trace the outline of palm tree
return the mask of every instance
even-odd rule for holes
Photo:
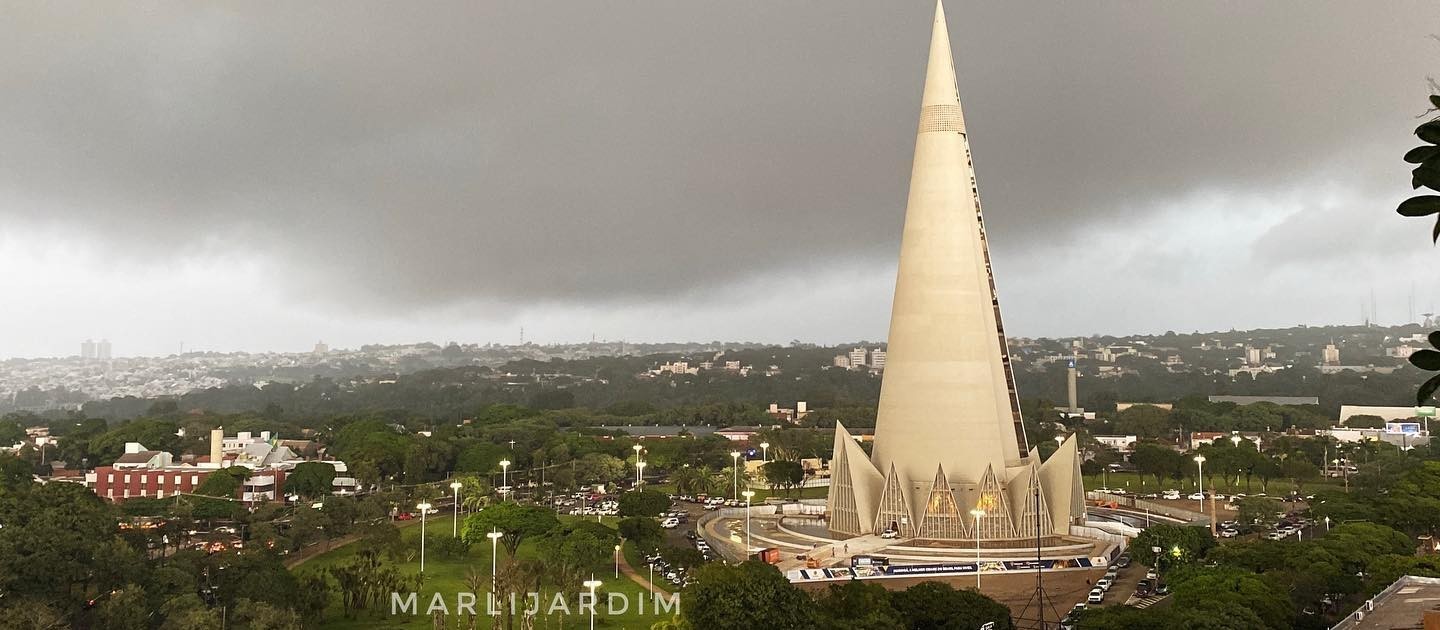
[[[492,488],[479,477],[471,476],[460,478],[461,488],[461,507],[467,512],[473,512],[482,509],[488,505]]]
[[[700,493],[706,479],[710,473],[705,467],[693,467],[686,465],[672,473],[671,480],[675,487],[675,491],[679,494],[690,495]]]

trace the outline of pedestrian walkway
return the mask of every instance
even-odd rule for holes
[[[1132,595],[1125,603],[1125,605],[1141,609],[1149,608],[1164,599],[1167,595],[1152,595],[1144,597],[1137,597]]]
[[[648,591],[657,593],[663,596],[668,597],[671,593],[666,589],[662,588],[649,581],[645,575],[639,572],[629,564],[628,560],[622,553],[620,556],[620,569],[622,573]]]

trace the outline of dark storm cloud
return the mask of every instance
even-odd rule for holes
[[[897,248],[931,15],[928,2],[240,3],[207,8],[191,3],[17,3],[0,13],[0,220],[61,225],[105,242],[110,254],[164,262],[218,246],[259,253],[288,271],[277,285],[326,303],[390,312],[466,303],[647,301],[856,254],[887,262]],[[989,220],[1000,257],[1020,258],[1080,230],[1158,212],[1158,202],[1194,190],[1287,188],[1311,182],[1318,172],[1338,173],[1347,188],[1390,194],[1404,183],[1403,164],[1388,171],[1351,164],[1354,156],[1403,152],[1440,49],[1424,37],[1440,30],[1440,6],[1430,2],[1110,3],[950,3],[948,8],[960,83]]]

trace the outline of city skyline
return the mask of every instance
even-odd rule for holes
[[[278,16],[213,8],[130,14],[124,20],[26,6],[0,39],[0,53],[34,62],[0,71],[15,88],[0,137],[19,159],[0,169],[0,291],[14,307],[0,312],[0,356],[67,356],[84,338],[111,339],[119,355],[166,355],[185,347],[221,351],[303,351],[322,339],[337,347],[424,341],[517,342],[522,325],[536,342],[714,339],[826,343],[884,336],[898,242],[911,101],[925,51],[909,40],[927,9],[791,3],[739,12],[702,5],[458,7],[404,20],[377,6]],[[1392,207],[1410,192],[1402,156],[1425,101],[1427,68],[1440,51],[1424,26],[1440,9],[1419,2],[1379,11],[1337,3],[1307,7],[1304,29],[1283,6],[1248,7],[1245,21],[1218,7],[952,7],[956,29],[970,44],[955,59],[976,149],[1010,335],[1050,337],[1361,322],[1367,308],[1383,324],[1433,310],[1438,287],[1394,270],[1426,268],[1435,251]],[[358,31],[398,43],[383,53]],[[90,45],[44,34],[85,32]]]

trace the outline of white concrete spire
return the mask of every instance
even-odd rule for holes
[[[836,445],[836,458],[843,458],[845,489],[831,486],[830,511],[845,518],[847,526],[832,529],[843,534],[861,520],[862,502],[875,506],[875,531],[894,521],[901,524],[901,536],[916,535],[915,517],[933,512],[927,504],[932,497],[952,492],[955,505],[966,506],[989,500],[995,509],[982,526],[982,538],[1003,539],[1015,536],[1014,517],[1006,506],[1006,485],[1024,493],[1040,475],[1018,429],[1019,413],[991,268],[966,129],[961,110],[943,5],[937,3],[922,97],[888,341],[888,348],[871,457],[863,463],[848,441]],[[1045,506],[1072,508],[1068,494],[1047,496]],[[955,531],[932,528],[919,535],[948,539]],[[1070,519],[1042,518],[1032,507],[1030,519],[1050,520],[1059,531]],[[944,480],[936,480],[936,470],[943,470]],[[1056,492],[1070,493],[1069,484]]]
[[[921,104],[922,108],[933,105],[959,105],[959,101],[949,37],[943,5],[943,2],[937,1],[934,18],[925,85]]]
[[[943,5],[937,5],[922,101],[893,307],[886,366],[878,414],[873,462],[884,472],[893,462],[903,479],[927,482],[939,463],[958,482],[975,484],[988,465],[1004,477],[1007,468],[1021,465],[1021,452],[1014,430],[1015,407],[1009,391],[1003,347],[968,144],[959,102]]]

